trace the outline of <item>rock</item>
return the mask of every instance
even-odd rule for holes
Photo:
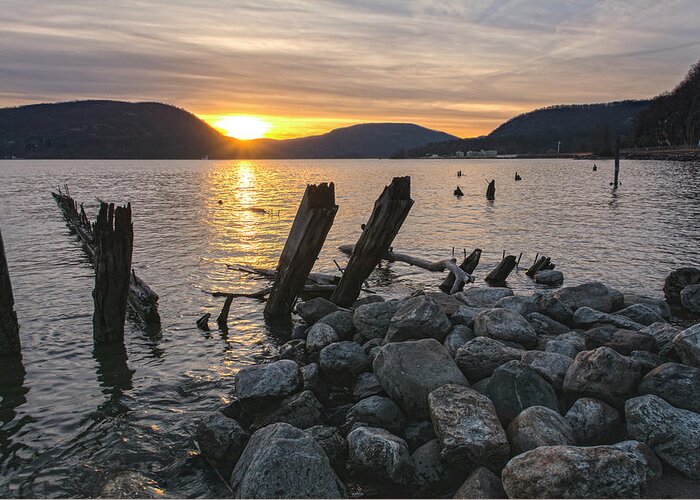
[[[399,407],[390,398],[379,396],[371,396],[360,401],[350,408],[348,415],[347,427],[350,428],[355,424],[359,423],[367,426],[381,428],[385,429],[394,434],[400,435],[405,427],[405,418]]]
[[[454,359],[459,348],[460,348],[467,342],[475,337],[473,330],[472,330],[464,325],[456,325],[447,336],[443,345],[453,359]]]
[[[700,369],[678,363],[668,362],[655,368],[646,374],[639,384],[638,389],[638,394],[652,394],[662,398],[675,407],[700,413]]]
[[[412,467],[408,448],[404,440],[392,434],[384,429],[361,426],[350,432],[348,436],[349,460],[351,467],[359,472],[363,472],[378,480],[388,480],[397,484],[408,484],[411,479]]]
[[[484,466],[498,473],[508,459],[510,451],[506,435],[497,416],[495,407],[489,399],[470,388],[459,385],[449,384],[438,388],[431,392],[428,398],[431,418],[436,435],[442,446],[441,456],[448,462],[458,464],[465,463],[476,466]]]
[[[656,348],[660,353],[665,354],[673,349],[673,341],[680,331],[680,330],[672,326],[665,322],[657,322],[640,330],[640,332],[649,335],[654,339]]]
[[[393,300],[385,302],[377,302],[363,305],[354,310],[353,317],[353,322],[355,329],[367,339],[379,338],[384,339],[390,326],[391,319],[401,305],[400,301]]]
[[[324,425],[318,425],[306,429],[307,433],[312,436],[317,443],[322,448],[329,460],[331,465],[336,472],[345,474],[345,463],[347,459],[347,444],[345,440],[340,434],[335,427]]]
[[[372,364],[373,366],[374,360],[379,353],[381,349],[381,346],[376,346],[371,348],[368,354],[368,360],[371,366]]]
[[[351,307],[353,310],[363,305],[381,302],[383,302],[386,300],[381,296],[376,294],[372,294],[362,298],[355,301]]]
[[[630,358],[634,361],[637,362],[640,367],[642,375],[644,376],[650,371],[668,361],[668,359],[652,352],[641,350],[635,350],[630,354]]]
[[[377,395],[383,395],[384,391],[378,379],[374,373],[368,372],[359,373],[353,389],[353,396],[356,402],[369,397]]]
[[[335,406],[328,406],[324,407],[324,424],[335,427],[340,427],[344,425],[347,420],[347,415],[349,411],[353,404],[349,403],[344,404],[340,404]]]
[[[550,384],[556,389],[560,390],[563,384],[564,378],[569,367],[574,360],[566,355],[550,352],[534,351],[526,351],[520,360],[526,365],[532,368]]]
[[[498,308],[488,310],[478,314],[475,319],[474,326],[474,335],[488,337],[497,340],[517,343],[525,347],[535,347],[537,340],[537,335],[534,329],[530,325],[525,318],[507,309]]]
[[[271,424],[281,422],[287,423],[299,429],[305,429],[317,425],[321,423],[322,407],[318,400],[309,389],[300,393],[290,396],[282,401],[280,406],[272,411],[259,416],[254,419],[251,425],[251,430],[256,430]]]
[[[619,449],[612,446],[578,447],[562,445],[538,448],[519,455],[509,461],[502,473],[503,486],[509,498],[638,498],[643,494],[645,485],[656,475],[657,468],[648,464],[652,459],[629,449]]]
[[[303,389],[310,391],[320,400],[325,401],[329,395],[329,388],[322,379],[319,365],[316,363],[311,363],[301,368],[303,380]]]
[[[529,314],[526,319],[537,334],[542,335],[557,335],[565,333],[569,331],[569,329],[565,324],[560,323],[548,316],[537,312]]]
[[[507,309],[524,317],[533,312],[537,312],[538,310],[535,300],[531,297],[512,295],[514,296],[508,296],[501,299],[496,302],[494,308],[500,308]]]
[[[411,456],[411,460],[413,468],[413,484],[419,496],[424,497],[436,497],[438,492],[449,490],[451,485],[459,481],[459,468],[445,461],[441,454],[441,446],[437,439],[433,439],[419,447]]]
[[[700,323],[699,323],[679,333],[674,339],[672,344],[675,351],[683,364],[700,368]]]
[[[436,436],[434,432],[432,422],[428,421],[412,421],[407,424],[403,436],[411,452],[415,451],[419,447],[432,440],[436,439]]]
[[[700,478],[700,414],[687,410],[677,408],[655,395],[645,395],[625,401],[625,411],[628,433],[636,439],[642,440],[654,450],[661,460],[688,476],[696,479]]]
[[[298,303],[296,307],[296,313],[305,321],[310,324],[314,324],[315,323],[328,314],[338,311],[339,307],[334,303],[322,297],[317,297],[306,301]]]
[[[339,337],[334,328],[322,322],[318,322],[310,328],[307,335],[306,346],[308,352],[313,353],[313,352],[318,353],[326,346],[339,341]]]
[[[293,339],[283,345],[279,349],[277,359],[288,359],[294,361],[298,364],[303,364],[306,357],[306,342],[301,339]]]
[[[581,398],[576,400],[565,416],[573,430],[576,444],[582,446],[590,446],[610,443],[615,441],[621,429],[622,423],[619,412],[611,406],[597,399],[589,398]]]
[[[391,318],[390,325],[385,338],[385,343],[426,338],[434,338],[440,342],[443,342],[451,326],[449,319],[433,299],[423,295],[404,301],[402,305]]]
[[[333,385],[348,386],[353,385],[355,378],[369,367],[369,361],[367,355],[361,345],[351,341],[342,341],[328,345],[321,350],[319,358],[321,371]]]
[[[601,312],[588,307],[580,307],[575,311],[573,319],[575,324],[582,328],[591,328],[603,325],[611,325],[623,329],[638,331],[644,328],[644,326],[625,317],[615,314],[610,314]]]
[[[470,288],[462,292],[455,294],[455,297],[464,302],[467,306],[474,307],[493,308],[498,300],[502,299],[502,298],[515,295],[511,289],[503,287],[483,287],[481,288]]]
[[[168,498],[165,492],[156,481],[136,471],[121,471],[114,474],[103,483],[97,496],[101,498],[122,498],[126,499],[137,498]]]
[[[683,307],[688,310],[695,313],[700,314],[700,284],[692,284],[694,285],[689,285],[682,289],[680,296],[680,300]]]
[[[452,325],[463,325],[468,327],[473,328],[475,317],[480,313],[488,310],[488,308],[476,307],[462,306],[450,317]]]
[[[618,291],[608,287],[600,282],[592,282],[572,287],[563,287],[552,295],[567,305],[574,311],[582,307],[586,307],[603,312],[608,313],[621,309],[624,302],[623,295]]]
[[[463,345],[457,352],[455,359],[457,365],[470,382],[475,382],[491,375],[496,368],[509,361],[516,360],[520,360],[526,351],[521,349],[517,349],[507,346],[501,342],[487,337],[476,337]]]
[[[644,350],[651,351],[656,349],[656,343],[654,338],[647,334],[631,330],[621,329],[611,325],[607,325],[591,329],[583,333],[585,340],[585,348],[589,350],[604,346],[613,349],[622,354],[627,355],[631,354],[634,350]]]
[[[543,270],[537,272],[534,276],[534,280],[536,283],[548,285],[552,286],[556,285],[560,285],[564,280],[564,276],[561,271],[551,270]]]
[[[292,339],[306,340],[310,326],[304,322],[294,325],[291,336]]]
[[[519,361],[511,361],[495,369],[491,377],[486,393],[493,403],[496,409],[501,422],[506,425],[526,408],[533,406],[543,406],[559,412],[557,395],[552,386],[548,383],[533,369]]]
[[[487,396],[488,398],[488,392],[487,392],[489,381],[490,383],[490,376],[476,382],[470,386],[473,389],[481,394]]]
[[[554,340],[570,342],[579,352],[585,350],[585,337],[583,333],[575,331],[572,331],[556,336]]]
[[[556,411],[542,406],[532,406],[524,410],[510,422],[506,431],[512,454],[517,455],[536,448],[540,446],[571,445],[575,444],[573,430],[569,422]]]
[[[545,352],[550,352],[564,355],[571,358],[575,358],[579,351],[573,344],[567,341],[553,340],[547,342],[545,348]]]
[[[449,317],[457,311],[459,307],[461,307],[465,304],[454,296],[441,292],[425,292],[425,296],[433,300],[439,307],[441,311]]]
[[[383,344],[383,339],[378,338],[374,338],[369,340],[363,344],[362,345],[363,348],[368,355],[374,347],[381,347]]]
[[[422,340],[388,344],[382,347],[373,363],[374,371],[387,394],[399,405],[406,414],[414,418],[425,419],[429,417],[427,397],[431,391],[443,385],[452,383],[467,386],[468,382],[443,346],[434,339],[424,339]]]
[[[625,400],[634,394],[637,385],[641,377],[641,369],[638,363],[608,347],[601,347],[596,349],[579,353],[568,370],[564,380],[563,389],[567,393],[594,397],[615,405],[619,405]]]
[[[625,308],[635,304],[643,304],[651,308],[663,318],[668,319],[671,315],[670,307],[666,301],[667,300],[634,294],[625,294],[623,306]]]
[[[485,467],[477,467],[467,478],[452,498],[459,499],[503,499],[507,498],[500,477],[496,475]]]
[[[195,438],[203,455],[213,463],[226,475],[230,474],[248,442],[250,435],[237,421],[219,412],[212,412],[204,417],[199,423],[196,430]]]
[[[572,324],[573,316],[573,310],[568,305],[557,298],[550,295],[536,295],[534,298],[537,308],[534,312],[538,312],[547,316],[562,324],[568,325]]]
[[[285,397],[301,389],[303,381],[301,372],[297,363],[291,360],[281,360],[272,363],[256,365],[241,370],[234,376],[235,391],[242,408],[247,412],[253,414],[272,406]]]
[[[686,267],[672,271],[667,277],[663,288],[665,297],[670,304],[681,304],[681,293],[684,288],[688,286],[700,283],[700,269],[692,267]]]
[[[319,321],[319,323],[327,324],[334,329],[337,335],[340,340],[350,340],[356,331],[353,322],[353,313],[348,311],[340,310],[331,313],[323,317]]]
[[[327,405],[332,406],[336,406],[354,403],[354,399],[352,391],[349,387],[339,386],[331,386],[327,403]]]
[[[657,309],[645,304],[633,304],[622,309],[616,312],[616,315],[623,316],[639,324],[647,326],[657,322],[663,322],[664,320]]]

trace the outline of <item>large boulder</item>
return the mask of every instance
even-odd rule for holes
[[[453,295],[441,292],[425,292],[424,295],[433,300],[448,317],[455,313],[458,309],[464,305],[464,303]]]
[[[551,286],[560,285],[564,280],[564,275],[561,271],[553,270],[544,270],[536,272],[533,279],[537,283]]]
[[[632,447],[622,443],[622,447],[608,446],[582,447],[568,446],[547,446],[538,448],[519,455],[509,461],[502,473],[503,486],[509,498],[637,498],[641,497],[648,482],[658,476],[659,469],[652,452],[641,443],[634,443]]]
[[[700,368],[700,323],[699,323],[683,331],[675,337],[672,344],[675,351],[682,362],[682,363],[699,368]]]
[[[700,314],[700,284],[695,284],[686,286],[681,292],[680,296],[681,304],[684,308],[694,313]]]
[[[366,474],[375,479],[388,481],[398,484],[408,484],[412,474],[412,466],[407,445],[404,440],[392,434],[385,429],[361,426],[351,431],[348,436],[349,463],[351,468],[360,473]]]
[[[580,446],[591,446],[611,443],[616,441],[622,426],[622,421],[619,413],[616,409],[600,400],[592,398],[581,398],[576,400],[564,417],[569,423],[574,433],[575,443]]]
[[[339,341],[339,337],[334,328],[322,322],[318,322],[308,330],[306,342],[306,350],[310,353],[318,353],[326,346]]]
[[[346,490],[333,469],[327,456],[323,449],[310,434],[285,423],[276,423],[258,430],[252,435],[231,476],[231,487],[236,498],[342,498],[346,496]]]
[[[482,312],[488,310],[488,308],[478,307],[462,306],[450,317],[452,325],[463,325],[473,329],[474,322],[477,315]]]
[[[460,467],[445,460],[441,454],[442,449],[438,439],[434,439],[421,446],[412,453],[411,458],[413,469],[413,477],[412,484],[415,488],[417,494],[422,497],[439,497],[440,494],[453,488],[462,477]]]
[[[527,321],[538,335],[559,335],[567,332],[570,330],[567,326],[544,314],[538,312],[534,312],[527,315]]]
[[[347,427],[349,428],[358,423],[366,426],[382,428],[387,430],[393,434],[400,435],[405,427],[405,418],[399,407],[390,398],[379,396],[371,396],[360,401],[350,408],[347,417]]]
[[[459,488],[453,497],[455,499],[503,499],[507,498],[500,477],[484,467],[479,467],[473,471],[469,475]]]
[[[530,296],[516,296],[514,295],[505,297],[497,301],[494,307],[499,308],[507,309],[524,317],[533,312],[537,312],[538,308],[534,298]]]
[[[550,384],[557,390],[561,390],[567,370],[574,360],[568,356],[552,352],[536,351],[526,351],[520,360],[526,365],[532,368]]]
[[[507,461],[509,456],[509,447],[506,435],[497,416],[493,403],[486,397],[471,389],[460,385],[449,384],[433,390],[428,397],[431,417],[436,434],[442,446],[442,457],[450,463],[466,463],[475,466],[485,466],[497,473]]]
[[[319,321],[320,319],[329,314],[339,310],[339,307],[334,303],[322,297],[318,297],[296,304],[296,313],[304,319],[309,324],[313,324]]]
[[[311,390],[305,390],[303,392],[289,396],[282,401],[279,407],[271,411],[256,417],[251,424],[251,429],[255,430],[277,422],[284,422],[300,429],[305,429],[320,424],[323,408]]]
[[[332,384],[342,386],[349,386],[353,384],[356,377],[369,367],[369,362],[368,357],[361,345],[351,341],[342,341],[328,345],[321,350],[319,357],[319,363],[321,370]]]
[[[680,332],[678,328],[672,326],[665,322],[657,322],[642,329],[639,333],[645,334],[651,336],[655,342],[655,350],[658,350],[660,353],[665,354],[669,352],[673,349],[673,341]]]
[[[622,354],[628,355],[637,350],[654,351],[656,348],[656,343],[653,337],[644,333],[625,329],[621,329],[611,325],[606,325],[590,329],[583,333],[585,340],[585,348],[589,350],[604,346],[613,349]]]
[[[575,358],[579,352],[579,349],[572,343],[568,341],[554,339],[547,342],[545,346],[544,352],[549,352],[564,355],[571,358]]]
[[[588,307],[602,312],[609,313],[622,308],[624,301],[623,295],[618,291],[611,288],[599,282],[592,282],[572,287],[563,287],[552,295],[567,305],[574,311],[582,307]]]
[[[353,313],[345,310],[339,310],[322,317],[319,321],[319,323],[327,324],[334,329],[340,340],[350,340],[355,332],[355,328],[353,322]]]
[[[638,383],[642,375],[640,365],[632,359],[622,355],[614,350],[607,347],[602,347],[589,351],[585,351],[578,354],[569,368],[564,380],[563,389],[567,393],[598,398],[614,405],[619,405],[634,394]]]
[[[226,475],[230,474],[248,442],[250,435],[237,421],[217,411],[206,415],[199,423],[196,430],[195,438],[203,455],[215,465]]]
[[[421,419],[427,419],[429,415],[427,398],[431,391],[445,384],[455,384],[468,386],[467,380],[442,345],[434,339],[423,339],[423,340],[392,343],[383,346],[373,362],[373,369],[386,393],[400,406],[407,415]]]
[[[503,287],[484,287],[482,288],[471,288],[462,292],[455,294],[455,296],[466,304],[471,307],[475,307],[492,308],[502,298],[515,295],[511,289]]]
[[[384,302],[375,302],[359,306],[355,310],[353,314],[353,323],[357,332],[367,339],[379,338],[383,339],[386,335],[390,325],[391,319],[401,305],[400,301],[393,300]]]
[[[686,267],[672,271],[667,277],[663,288],[665,297],[670,304],[681,304],[681,293],[684,288],[690,285],[699,284],[700,282],[700,268]]]
[[[473,330],[464,325],[455,325],[445,339],[444,346],[452,358],[455,358],[457,351],[467,342],[475,337]]]
[[[696,479],[700,478],[700,414],[687,410],[677,408],[657,396],[651,395],[645,395],[625,401],[625,412],[628,432],[631,436],[648,444],[663,461],[688,476]]]
[[[305,430],[320,446],[326,454],[334,470],[340,474],[345,474],[345,465],[348,453],[346,440],[341,435],[335,427],[327,425],[316,425]]]
[[[569,325],[572,323],[573,311],[568,305],[557,298],[547,294],[541,294],[534,297],[537,308],[535,312],[539,312],[553,319],[562,324]]]
[[[642,304],[651,308],[663,318],[669,318],[671,314],[670,306],[666,300],[635,294],[626,294],[624,296],[624,302],[623,307],[625,308],[635,304]]]
[[[272,363],[256,365],[242,369],[234,377],[235,391],[242,408],[247,412],[253,414],[270,407],[282,399],[300,390],[303,383],[302,375],[298,364],[291,360],[281,360]]]
[[[442,343],[450,329],[451,323],[447,316],[432,298],[423,295],[406,300],[393,316],[385,338],[385,343],[426,338],[434,338]]]
[[[616,312],[617,315],[626,317],[636,323],[648,326],[654,323],[664,321],[664,320],[660,313],[659,309],[651,305],[641,304],[632,304]]]
[[[646,374],[639,384],[638,389],[638,394],[652,394],[662,398],[675,407],[689,410],[700,414],[700,369],[690,366],[671,362],[667,362],[655,368]]]
[[[320,400],[325,401],[328,397],[329,393],[329,389],[322,376],[319,365],[316,363],[311,363],[302,367],[301,370],[303,378],[303,389],[310,391]]]
[[[407,444],[411,452],[415,451],[416,449],[430,441],[436,439],[433,427],[432,422],[423,420],[425,421],[412,421],[407,424],[403,434],[403,437]]]
[[[384,391],[379,380],[373,372],[364,372],[359,374],[353,388],[353,396],[355,401],[359,401],[368,397],[378,395],[384,395]]]
[[[509,361],[520,360],[527,351],[507,346],[501,342],[487,337],[477,337],[469,341],[459,348],[456,354],[455,359],[456,364],[469,381],[473,383],[490,376],[496,368]]]
[[[528,348],[534,347],[537,342],[537,334],[532,327],[524,317],[507,309],[498,308],[494,308],[478,314],[475,319],[474,324],[474,333],[478,336],[482,336],[501,341],[513,342]]]
[[[557,412],[549,408],[538,406],[532,406],[524,410],[510,422],[506,431],[512,454],[517,455],[536,448],[540,446],[571,445],[575,444],[574,432],[569,422]]]
[[[616,314],[610,314],[598,311],[586,306],[576,309],[573,318],[574,323],[581,328],[590,328],[603,325],[612,325],[619,328],[637,331],[642,330],[645,326],[634,321],[624,316]]]
[[[506,425],[526,408],[533,406],[543,406],[559,412],[559,405],[556,393],[552,386],[533,369],[520,361],[510,361],[496,369],[490,378],[486,393],[495,406],[501,422]]]

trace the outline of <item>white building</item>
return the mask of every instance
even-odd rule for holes
[[[471,158],[497,158],[497,150],[483,150],[478,151],[469,151],[466,153],[466,157]]]

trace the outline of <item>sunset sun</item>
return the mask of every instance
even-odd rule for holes
[[[242,140],[248,140],[262,138],[271,127],[270,123],[260,118],[253,116],[224,116],[213,122],[213,126],[221,130],[227,136]]]

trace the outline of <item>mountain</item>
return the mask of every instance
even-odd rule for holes
[[[648,107],[640,113],[634,139],[635,145],[639,147],[667,146],[676,145],[698,145],[700,138],[700,61],[690,68],[692,69],[676,88],[655,98]]]

